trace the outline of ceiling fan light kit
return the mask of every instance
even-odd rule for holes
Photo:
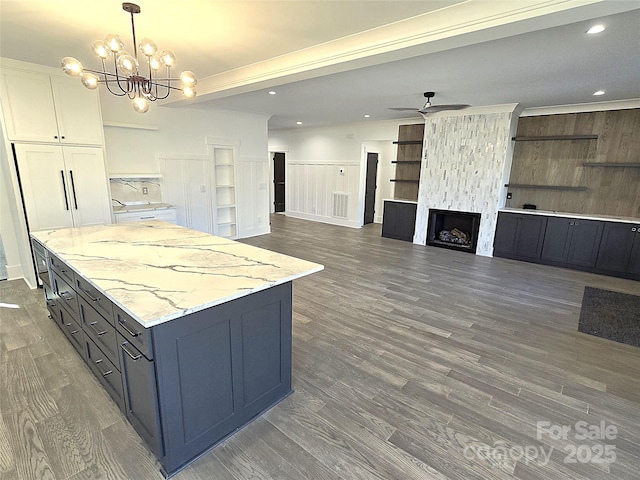
[[[144,113],[148,111],[150,102],[167,98],[172,90],[181,91],[185,98],[192,98],[196,96],[197,77],[190,71],[183,71],[178,78],[171,78],[171,68],[175,66],[176,60],[174,53],[169,50],[158,51],[156,44],[148,38],[143,38],[138,45],[136,39],[134,15],[140,13],[140,7],[132,3],[122,3],[122,8],[131,15],[131,25],[133,41],[133,55],[124,50],[124,44],[117,34],[109,34],[104,39],[93,42],[92,51],[102,61],[102,71],[84,68],[78,60],[72,57],[64,57],[61,64],[63,71],[69,75],[79,77],[83,85],[89,89],[96,89],[99,84],[104,84],[109,92],[116,96],[127,96],[131,101],[135,112]],[[146,57],[143,63],[147,64],[147,76],[142,76],[138,57],[138,50]],[[114,68],[113,74],[107,70],[106,61],[113,56]],[[157,77],[158,73],[163,67],[166,68],[166,77],[162,78]]]
[[[395,107],[389,108],[390,110],[401,111],[414,111],[425,115],[438,112],[450,110],[460,110],[468,107],[471,105],[465,104],[432,105],[431,100],[435,95],[435,92],[427,91],[429,92],[424,92],[423,96],[428,99],[425,103],[422,108],[400,107]]]

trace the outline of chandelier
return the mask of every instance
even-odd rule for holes
[[[104,39],[93,42],[91,49],[102,60],[102,71],[92,70],[83,67],[79,61],[72,57],[64,57],[61,64],[64,72],[72,76],[78,76],[85,87],[89,89],[96,89],[100,83],[104,84],[110,93],[117,96],[126,96],[132,100],[133,108],[136,112],[144,113],[149,110],[149,102],[167,98],[173,89],[181,91],[186,98],[193,98],[196,94],[195,86],[197,82],[195,74],[190,71],[183,71],[178,78],[171,78],[171,68],[175,66],[176,60],[174,53],[169,50],[158,51],[156,44],[148,38],[142,39],[136,49],[136,39],[134,15],[142,11],[138,5],[131,3],[122,3],[122,9],[131,14],[131,23],[134,52],[133,56],[124,49],[124,45],[117,34],[109,34]],[[137,48],[145,57],[147,76],[142,76],[139,62]],[[114,73],[107,71],[106,61],[113,56],[114,66]],[[166,78],[159,78],[157,74],[166,67]],[[180,82],[180,86],[173,86]]]

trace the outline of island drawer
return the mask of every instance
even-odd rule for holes
[[[85,334],[93,340],[115,366],[119,368],[119,364],[117,350],[117,341],[115,329],[111,323],[107,321],[104,317],[87,303],[83,297],[79,297],[80,316],[81,324]]]
[[[49,312],[52,318],[59,324],[58,318],[59,316],[57,302],[57,298],[50,285],[43,282],[43,288],[46,305]]]
[[[50,253],[49,258],[50,263],[53,271],[56,273],[71,285],[74,285],[73,271],[62,261],[54,255]]]
[[[32,240],[32,243],[36,265],[36,269],[38,276],[44,284],[50,284],[49,270],[46,251],[44,247],[41,244],[34,240]]]
[[[75,288],[78,293],[87,300],[89,304],[113,325],[113,317],[112,302],[99,291],[83,278],[75,273]]]
[[[74,289],[55,272],[52,277],[53,283],[52,287],[59,300],[59,305],[66,309],[74,316],[76,321],[79,322],[79,309],[77,299],[77,295]]]
[[[126,340],[136,347],[144,356],[150,360],[153,360],[153,353],[151,337],[151,330],[143,327],[129,315],[116,305],[113,306],[114,311],[115,325],[117,330],[124,338]]]
[[[86,352],[86,360],[88,365],[94,374],[107,391],[112,398],[119,406],[120,410],[124,412],[124,403],[122,379],[120,371],[109,359],[104,353],[93,341],[89,336],[85,336],[84,341]]]
[[[76,322],[72,315],[70,315],[63,307],[58,309],[59,316],[58,320],[62,330],[72,344],[84,360],[86,357],[84,346],[84,338],[81,327]]]

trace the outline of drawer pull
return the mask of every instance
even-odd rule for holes
[[[140,217],[141,220],[149,219],[153,219],[156,217],[154,216],[147,216],[145,217]]]
[[[134,353],[133,354],[127,346],[127,343],[123,343],[122,345],[121,343],[121,348],[131,359],[135,361],[141,358],[142,354],[136,352]]]
[[[110,369],[106,371],[102,371],[99,367],[98,364],[102,363],[104,361],[101,359],[99,359],[95,361],[95,363],[98,367],[98,371],[102,374],[103,377],[109,376],[108,375],[113,373],[113,371],[114,370]]]
[[[108,332],[104,330],[100,331],[95,327],[93,326],[97,324],[97,322],[91,322],[89,325],[90,328],[99,336],[101,336],[107,333]]]
[[[118,318],[118,322],[127,333],[134,338],[140,335],[140,332],[134,330],[129,327],[126,323],[126,321],[124,321],[120,318]]]
[[[66,291],[62,291],[64,292],[60,292],[59,296],[63,298],[64,300],[68,301],[72,301],[75,297],[68,292]]]
[[[80,287],[83,292],[87,295],[92,302],[98,302],[100,301],[100,297],[93,297],[90,292],[88,290],[81,287]]]

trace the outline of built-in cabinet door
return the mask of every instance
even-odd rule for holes
[[[540,258],[544,239],[547,222],[547,217],[536,215],[523,215],[520,221],[518,232],[517,245],[516,252],[518,256],[534,258]]]
[[[588,267],[594,267],[596,263],[599,247],[603,229],[603,222],[590,220],[573,220],[571,228],[571,240],[568,246],[567,253],[567,262],[570,264]]]
[[[56,116],[49,75],[41,74],[9,69],[4,69],[1,75],[2,80],[0,89],[2,102],[2,106],[8,139],[14,141],[25,141],[58,142],[58,133]]]
[[[516,245],[519,223],[521,216],[516,214],[503,213],[499,213],[498,218],[494,242],[494,252],[499,255],[500,253],[514,255],[516,252]]]
[[[70,208],[72,212],[74,226],[98,225],[111,223],[110,205],[106,174],[102,149],[91,147],[66,147],[62,147],[67,178]]]
[[[640,225],[633,225],[636,229],[632,246],[627,272],[628,273],[638,276],[640,276]]]
[[[98,94],[97,90],[89,90],[82,86],[78,78],[62,77],[51,77],[51,86],[53,95],[60,142],[66,144],[103,145],[102,120]]]
[[[572,221],[566,218],[554,217],[549,217],[548,219],[541,257],[542,259],[557,262],[565,262],[567,257],[567,246],[571,231]]]
[[[605,225],[597,259],[596,268],[609,271],[621,273],[626,272],[630,262],[631,254],[634,244],[634,240],[637,235],[637,226],[633,224],[623,223],[611,223]]]
[[[50,145],[35,145],[15,144],[19,177],[30,231],[36,231],[72,227],[73,221],[69,193],[70,186],[66,173],[64,160],[61,147]]]

